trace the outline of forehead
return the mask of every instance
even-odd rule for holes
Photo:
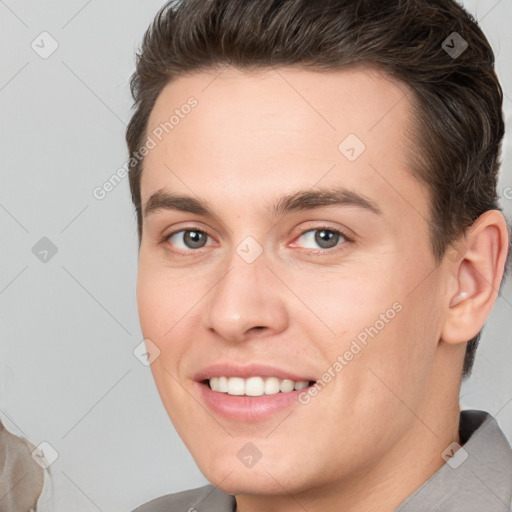
[[[181,77],[167,84],[156,101],[148,123],[147,135],[155,140],[156,146],[145,157],[141,186],[142,204],[161,187],[206,198],[216,190],[222,191],[224,197],[236,198],[240,205],[246,205],[256,197],[267,197],[282,189],[292,190],[297,187],[343,183],[347,188],[356,189],[368,196],[396,202],[398,196],[415,196],[417,207],[426,209],[425,191],[411,175],[407,155],[414,123],[410,101],[412,94],[405,84],[396,82],[375,69],[356,67],[333,71],[322,72],[290,67],[244,71],[228,67],[221,71],[201,72]]]

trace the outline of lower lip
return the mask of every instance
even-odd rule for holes
[[[232,420],[251,422],[264,420],[270,418],[276,413],[284,409],[293,405],[299,405],[298,398],[299,393],[306,391],[309,388],[287,392],[285,393],[281,392],[271,395],[264,395],[256,397],[246,396],[237,396],[219,392],[212,391],[208,384],[201,382],[197,382],[200,394],[211,410],[217,414]]]

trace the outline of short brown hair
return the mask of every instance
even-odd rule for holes
[[[494,69],[494,54],[485,36],[472,16],[453,0],[172,0],[161,8],[145,34],[130,83],[134,102],[134,112],[127,129],[126,138],[130,155],[129,176],[131,192],[137,215],[139,244],[142,236],[142,219],[140,186],[143,160],[135,158],[145,141],[148,120],[157,98],[165,85],[178,77],[191,72],[216,69],[229,65],[242,69],[298,65],[314,70],[338,69],[353,64],[366,64],[377,67],[410,87],[413,92],[417,125],[416,156],[411,163],[411,173],[427,186],[431,196],[430,239],[436,262],[440,262],[448,246],[461,238],[468,227],[484,212],[491,209],[499,210],[497,185],[501,144],[504,133],[502,106],[502,90]],[[467,343],[462,378],[469,377],[481,332]]]

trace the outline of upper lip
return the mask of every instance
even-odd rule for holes
[[[307,374],[300,375],[293,371],[273,366],[260,363],[243,364],[223,363],[217,363],[206,367],[197,372],[193,379],[200,381],[212,378],[224,376],[229,377],[237,377],[246,378],[254,376],[267,377],[276,377],[280,379],[287,379],[295,381],[313,381],[317,379]]]

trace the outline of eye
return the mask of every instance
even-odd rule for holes
[[[301,246],[307,249],[317,249],[319,248],[323,250],[335,247],[341,242],[352,241],[342,232],[332,228],[321,227],[319,228],[308,230],[302,233],[296,240],[302,240]],[[314,244],[318,245],[315,248]],[[295,243],[291,245],[296,245]]]
[[[164,237],[163,241],[168,242],[174,247],[179,250],[186,251],[192,249],[199,249],[205,246],[207,239],[210,238],[204,231],[193,229],[183,229],[169,234]]]
[[[344,242],[353,241],[341,231],[333,228],[325,227],[320,227],[302,232],[300,236],[295,239],[300,243],[295,242],[290,245],[295,246],[299,245],[305,249],[328,250],[340,245]],[[204,231],[190,228],[175,231],[163,237],[161,242],[169,244],[178,252],[188,252],[199,249],[207,246],[207,241],[212,238]]]

